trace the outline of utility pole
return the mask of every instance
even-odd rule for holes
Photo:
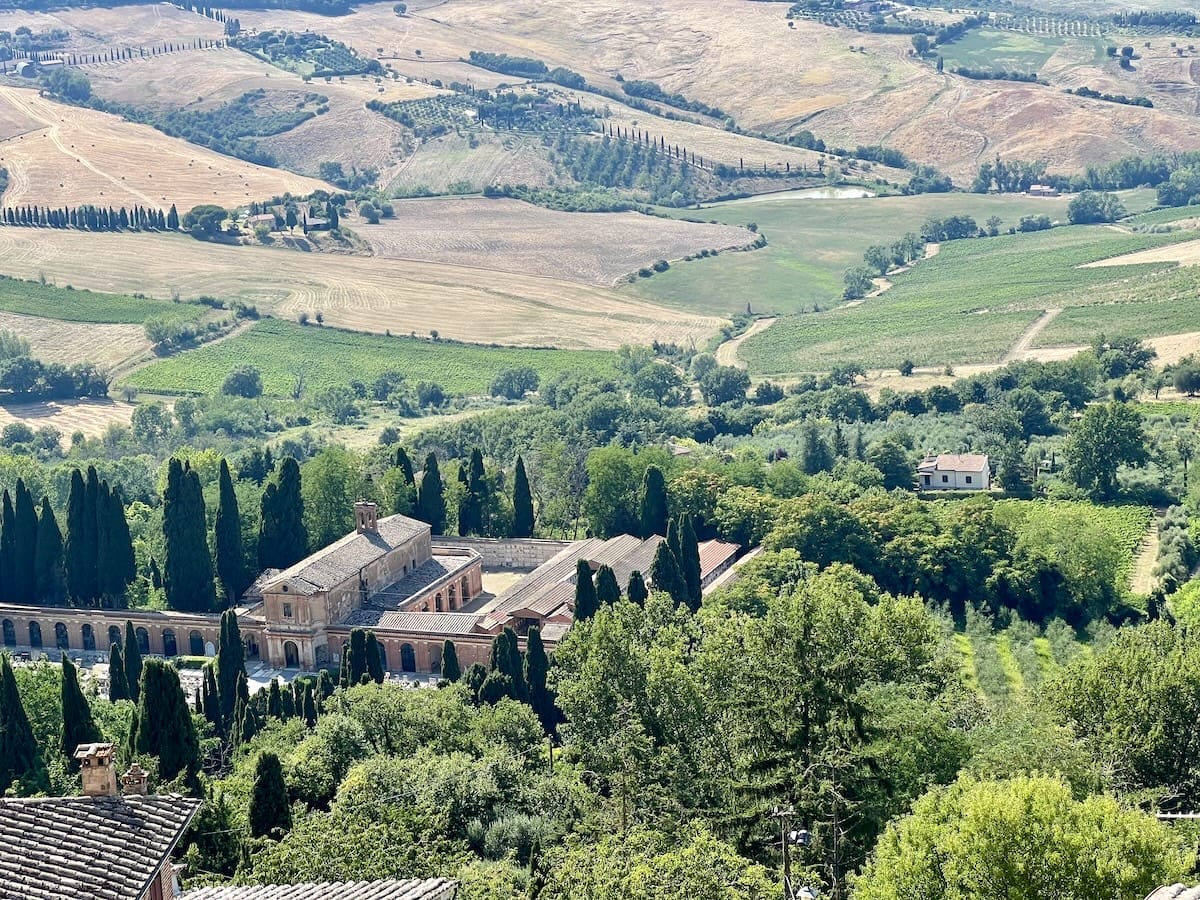
[[[788,825],[795,814],[794,806],[790,805],[784,806],[774,806],[769,816],[779,820],[783,870],[784,900],[802,900],[816,896],[806,887],[801,889],[799,893],[794,890],[791,882],[790,859],[790,850],[792,846],[809,847],[812,839],[810,833],[807,829],[791,830]]]

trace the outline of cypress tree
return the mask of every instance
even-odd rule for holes
[[[525,679],[528,686],[529,700],[530,705],[548,734],[553,732],[556,722],[556,712],[554,695],[547,685],[547,676],[549,669],[549,662],[540,635],[540,628],[535,626],[530,628],[527,637],[527,648],[525,656],[524,669]]]
[[[484,682],[488,676],[488,672],[485,666],[479,663],[474,663],[463,672],[461,680],[467,687],[470,692],[473,701],[477,706],[480,701],[480,693]]]
[[[679,535],[681,551],[679,560],[687,587],[689,608],[694,612],[699,609],[702,601],[702,573],[698,540],[691,515],[680,515]]]
[[[280,759],[273,751],[263,751],[257,760],[253,788],[249,806],[249,817],[251,837],[272,837],[279,838],[292,827],[292,818]]]
[[[15,514],[10,493],[6,488],[2,495],[0,514],[0,601],[8,603],[29,602],[20,598],[16,593],[16,572],[17,568],[16,549],[16,531]]]
[[[31,726],[23,705],[8,655],[4,654],[0,658],[0,793],[6,791],[15,781],[19,784],[18,793],[28,795],[48,790],[48,783],[42,758]]]
[[[143,660],[132,622],[127,620],[125,628],[124,667],[130,697],[136,704],[140,698],[140,687],[143,668]]]
[[[222,458],[219,471],[219,497],[214,528],[216,565],[223,596],[227,606],[233,606],[245,588],[244,557],[242,542],[241,523],[237,500],[227,462]]]
[[[273,678],[268,689],[267,712],[268,716],[281,720],[283,719],[282,695],[280,690],[278,681]]]
[[[497,670],[487,674],[479,688],[478,701],[490,705],[494,705],[504,698],[512,698],[514,689],[511,677]]]
[[[137,753],[157,756],[159,776],[163,782],[171,781],[182,773],[189,784],[194,782],[199,766],[199,744],[187,702],[174,667],[162,660],[151,659],[146,661],[143,671],[141,695],[138,710]]]
[[[311,728],[316,726],[317,719],[317,712],[312,685],[306,682],[303,689],[303,717],[307,726]]]
[[[654,535],[666,536],[668,521],[668,505],[666,483],[661,469],[654,465],[648,465],[645,471],[641,488],[640,518],[642,538],[648,538]]]
[[[224,734],[224,722],[222,716],[221,701],[214,670],[214,664],[210,662],[203,667],[202,698],[202,705],[205,718],[214,728],[218,734]]]
[[[524,675],[522,658],[516,633],[512,628],[506,627],[493,641],[489,663],[492,670],[507,676],[512,698],[524,702],[528,702],[529,696],[528,687]]]
[[[98,566],[99,560],[98,508],[100,487],[98,474],[94,466],[88,466],[84,478],[85,485],[83,495],[82,521],[84,550],[86,556],[85,591],[81,599],[89,603],[99,598]]]
[[[170,231],[178,230],[180,222],[179,216],[175,204],[172,204],[167,214],[166,222],[166,226]]]
[[[113,702],[132,699],[120,645],[114,642],[110,645],[109,668],[109,700]]]
[[[15,486],[14,507],[14,567],[12,579],[14,597],[18,602],[26,604],[36,603],[39,599],[35,566],[38,519],[32,496],[22,479],[18,479]]]
[[[240,680],[245,678],[245,652],[235,611],[227,609],[221,616],[219,645],[216,660],[216,669],[217,689],[220,700],[221,718],[226,727],[232,724],[236,697]]]
[[[349,687],[358,684],[366,670],[367,663],[366,654],[366,629],[360,628],[353,628],[350,632],[346,663],[344,667],[345,677],[345,682]]]
[[[643,606],[648,596],[648,592],[641,571],[635,570],[631,572],[626,591],[627,598],[632,602],[640,606]]]
[[[682,559],[681,553],[682,553],[681,547],[679,525],[677,520],[673,519],[669,521],[666,532],[666,540],[667,544],[676,557],[677,561]]]
[[[405,483],[411,487],[415,487],[415,476],[411,460],[403,447],[397,447],[395,455],[395,465],[401,470]]]
[[[78,745],[96,742],[101,739],[101,734],[93,719],[89,704],[79,685],[76,668],[65,653],[61,661],[62,670],[61,685],[61,704],[63,719],[62,737],[60,746],[67,763],[69,771],[74,772],[79,769],[79,763],[73,756]]]
[[[304,521],[304,507],[299,463],[293,458],[288,456],[280,464],[277,479],[269,484],[262,498],[262,518],[260,529],[258,550],[260,567],[285,569],[307,556],[308,536]]]
[[[270,481],[266,486],[260,500],[260,520],[257,547],[258,566],[261,571],[270,568],[282,568],[275,564],[279,559],[280,555],[277,548],[279,527],[278,516],[278,489],[276,483]]]
[[[602,565],[599,569],[596,576],[596,592],[597,604],[615,604],[621,597],[620,587],[614,572],[608,565]]]
[[[285,685],[280,689],[281,699],[281,717],[283,721],[287,721],[295,717],[297,713],[294,694],[290,686]]]
[[[515,467],[513,500],[514,510],[512,537],[517,538],[527,538],[532,537],[534,528],[534,511],[532,497],[524,462],[522,457],[518,455]]]
[[[446,518],[446,508],[443,483],[435,454],[429,453],[425,461],[425,465],[417,495],[416,517],[430,525],[432,534],[439,535],[444,534]]]
[[[442,671],[442,677],[449,682],[457,682],[462,677],[462,673],[455,645],[452,641],[447,639],[443,644],[441,661]]]
[[[163,528],[166,550],[163,569],[163,575],[168,604],[174,609],[193,612],[206,612],[212,609],[215,596],[211,559],[208,548],[202,491],[197,472],[173,457],[169,462],[167,486],[163,499]]]
[[[43,496],[41,504],[41,513],[38,523],[38,532],[34,559],[36,594],[40,601],[52,605],[61,605],[66,599],[66,577],[63,554],[63,539],[48,498]]]
[[[384,669],[380,646],[373,631],[368,631],[365,643],[365,655],[366,671],[371,680],[377,684],[382,684],[384,680]]]
[[[122,496],[118,487],[110,488],[105,481],[100,486],[97,497],[98,507],[98,555],[97,572],[98,588],[101,596],[123,599],[126,588],[136,576],[136,564]]]
[[[575,621],[583,621],[595,614],[599,606],[590,566],[586,560],[580,559],[577,563],[575,594],[574,617]]]
[[[688,600],[687,586],[675,555],[665,540],[659,544],[652,562],[650,573],[655,589],[667,592],[677,604],[686,604]]]

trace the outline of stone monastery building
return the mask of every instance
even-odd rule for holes
[[[586,558],[593,571],[608,564],[623,586],[633,570],[641,571],[649,584],[649,568],[661,536],[644,540],[630,536],[569,542],[535,541],[493,541],[456,537],[433,538],[428,524],[398,514],[378,519],[375,503],[355,504],[355,531],[285,570],[266,570],[248,591],[236,611],[248,658],[278,669],[313,670],[338,664],[353,627],[371,628],[381,646],[387,671],[439,674],[444,641],[452,641],[462,668],[487,661],[494,637],[510,626],[522,637],[536,624],[549,648],[558,642],[572,623],[577,561]],[[142,654],[214,656],[220,632],[219,615],[169,611],[58,608],[0,604],[3,646],[11,650],[105,653],[110,644],[124,641],[125,621],[132,622]],[[736,545],[711,540],[701,546],[702,577],[706,586],[728,568],[739,551]],[[532,571],[496,597],[483,592],[484,565]]]

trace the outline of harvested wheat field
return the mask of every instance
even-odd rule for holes
[[[143,325],[78,323],[0,312],[0,330],[15,332],[29,341],[32,355],[45,362],[55,362],[67,365],[89,361],[107,370],[149,349],[152,344],[146,339]]]
[[[11,183],[2,200],[7,205],[28,204],[66,206],[89,204],[120,206],[141,205],[163,208],[175,203],[181,212],[204,202],[232,206],[288,192],[304,195],[329,186],[318,180],[233,159],[165,135],[149,127],[123,121],[115,116],[56,103],[29,89],[0,87],[0,110],[15,110],[39,123],[40,128],[0,143],[0,164],[8,169]]]
[[[474,49],[534,57],[581,72],[594,85],[621,90],[613,76],[654,81],[665,89],[722,109],[746,129],[782,133],[807,128],[831,142],[846,145],[886,143],[967,182],[982,161],[998,152],[1009,158],[1045,159],[1053,172],[1109,162],[1128,154],[1192,149],[1200,140],[1200,123],[1190,116],[1186,97],[1151,110],[1065,95],[1067,84],[1113,74],[1093,60],[1087,67],[1078,47],[1055,60],[1054,74],[1064,82],[1048,86],[992,81],[974,81],[935,72],[932,65],[913,59],[909,36],[864,33],[798,20],[788,27],[785,3],[742,3],[734,11],[711,0],[671,0],[637,5],[605,0],[563,13],[560,6],[533,0],[518,0],[498,6],[486,0],[416,1],[406,17],[396,17],[389,3],[365,5],[351,15],[328,20],[311,14],[270,11],[243,15],[263,27],[311,28],[331,35],[366,53],[381,53],[401,73],[410,58],[454,64]],[[1194,86],[1189,70],[1154,56],[1147,78],[1163,78],[1158,96],[1178,91],[1168,80],[1181,76],[1187,94]],[[1129,85],[1122,74],[1128,94],[1149,84]]]
[[[100,400],[61,400],[55,401],[0,406],[0,428],[15,422],[22,422],[34,429],[52,427],[60,431],[62,444],[67,445],[74,433],[81,432],[88,438],[100,437],[111,424],[129,425],[135,404]]]
[[[39,272],[81,288],[110,291],[137,291],[164,297],[176,292],[186,299],[206,295],[255,303],[263,312],[294,320],[302,313],[322,313],[326,324],[363,331],[401,334],[438,332],[444,337],[473,342],[526,346],[555,346],[570,349],[610,349],[631,341],[702,342],[720,326],[720,320],[666,309],[601,288],[555,279],[450,265],[298,251],[257,246],[238,247],[203,243],[181,235],[115,234],[4,228],[0,229],[0,269],[15,277],[37,277]]]
[[[705,249],[726,249],[746,246],[755,238],[748,230],[736,226],[699,224],[646,216],[638,213],[572,213],[549,210],[513,200],[413,200],[394,203],[395,218],[382,220],[379,225],[351,222],[357,234],[369,243],[377,256],[467,266],[483,265],[499,271],[553,277],[587,284],[610,285],[622,277],[660,259],[678,259]]]
[[[160,46],[166,43],[190,43],[193,39],[218,40],[224,37],[223,25],[216,21],[165,3],[154,4],[68,9],[45,12],[6,10],[0,11],[0,29],[12,31],[21,26],[29,27],[34,33],[58,28],[70,34],[64,48],[69,52],[99,53],[118,48],[132,48]]]
[[[1200,239],[1178,243],[1170,244],[1155,248],[1122,255],[1084,264],[1079,268],[1096,268],[1145,264],[1158,264],[1174,262],[1182,266],[1192,266],[1200,264]]]

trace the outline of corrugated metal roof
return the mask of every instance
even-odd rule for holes
[[[236,887],[212,887],[183,892],[182,900],[452,900],[457,890],[457,882],[439,878],[416,880],[392,880],[308,883],[289,885],[271,885]]]
[[[376,532],[352,533],[285,570],[260,587],[262,593],[275,592],[286,582],[290,593],[303,595],[316,593],[334,588],[354,576],[364,567],[377,560],[395,548],[430,530],[428,524],[400,515],[394,515],[378,520]]]
[[[0,897],[4,900],[136,900],[143,897],[201,804],[200,800],[174,795],[136,796],[14,799],[0,800]]]

